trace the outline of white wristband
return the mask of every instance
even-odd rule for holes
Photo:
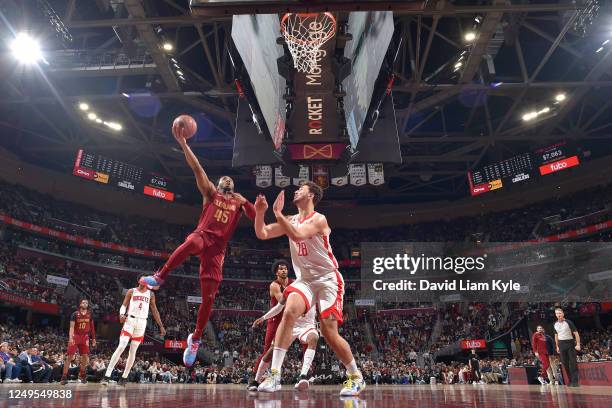
[[[126,308],[123,304],[120,308],[119,314],[122,316],[125,315],[126,311]]]

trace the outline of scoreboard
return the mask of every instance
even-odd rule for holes
[[[577,148],[563,141],[552,145],[543,147],[531,152],[523,153],[499,162],[487,165],[481,168],[468,172],[468,178],[471,195],[474,196],[502,188],[506,186],[520,183],[580,165]]]
[[[169,179],[151,172],[145,172],[143,168],[116,160],[105,156],[79,149],[75,161],[73,169],[73,175],[90,180],[128,190],[137,192],[141,192],[147,195],[168,201],[174,201],[175,195]]]

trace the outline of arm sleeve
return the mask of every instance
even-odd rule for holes
[[[254,206],[251,202],[247,200],[243,206],[246,215],[252,222],[255,218],[256,212]]]
[[[267,320],[279,314],[284,308],[284,304],[278,303],[278,304],[271,308],[263,317],[264,320]]]

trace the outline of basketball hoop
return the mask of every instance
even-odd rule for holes
[[[294,61],[294,67],[300,72],[313,73],[318,66],[318,60],[320,59],[319,50],[326,42],[334,36],[336,29],[336,21],[333,15],[328,12],[323,13],[288,13],[284,15],[281,21],[281,32],[286,42]]]

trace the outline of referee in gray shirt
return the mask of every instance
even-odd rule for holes
[[[569,387],[579,387],[579,381],[577,365],[576,352],[581,350],[579,334],[573,322],[564,318],[564,311],[560,308],[555,308],[555,315],[558,321],[554,323],[555,334],[555,341],[557,353],[559,353],[561,361],[567,372],[570,379]]]

